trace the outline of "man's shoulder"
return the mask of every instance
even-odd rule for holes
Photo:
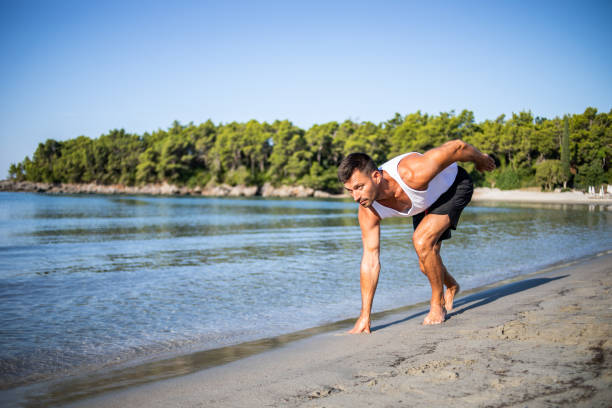
[[[373,206],[367,208],[360,205],[358,212],[358,219],[360,224],[362,228],[366,227],[371,227],[376,225],[380,223],[381,218]]]
[[[412,152],[407,154],[399,160],[397,167],[398,174],[408,186],[414,179],[414,177],[418,170],[418,167],[422,165],[423,154],[416,152]]]
[[[388,160],[383,164],[383,166],[388,165],[395,162],[396,163],[404,161],[406,159],[422,156],[424,154],[417,152],[407,152],[395,156]]]

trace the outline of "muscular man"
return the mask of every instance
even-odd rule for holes
[[[432,291],[429,314],[425,318],[423,324],[439,324],[445,320],[446,312],[452,310],[453,300],[460,286],[448,272],[440,257],[441,241],[451,237],[451,229],[456,229],[460,214],[471,199],[473,187],[470,175],[455,162],[474,162],[478,171],[489,171],[495,168],[494,160],[471,145],[455,139],[425,153],[407,153],[394,158],[378,168],[368,155],[361,153],[353,153],[344,158],[338,169],[339,180],[350,193],[355,201],[360,204],[358,218],[362,233],[363,251],[360,272],[360,281],[362,301],[361,314],[350,333],[370,332],[370,313],[380,271],[379,251],[380,245],[380,222],[382,218],[397,216],[405,217],[412,216],[414,225],[413,244],[418,256],[420,269],[429,279]]]

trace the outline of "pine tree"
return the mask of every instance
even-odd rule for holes
[[[565,116],[564,121],[564,129],[561,144],[561,178],[563,182],[564,188],[566,188],[570,177],[570,163],[569,140],[569,131],[568,118],[569,117]]]

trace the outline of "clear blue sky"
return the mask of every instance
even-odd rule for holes
[[[302,128],[334,120],[384,121],[399,113],[473,110],[478,121],[530,109],[535,116],[551,117],[583,112],[588,105],[607,112],[612,106],[612,1],[431,1],[164,1],[54,1],[0,0],[0,139],[0,178],[6,178],[9,164],[32,155],[38,144],[49,138],[63,140],[81,135],[95,137],[119,127],[138,134],[170,126],[173,121],[200,123],[210,118],[215,122],[288,119]]]

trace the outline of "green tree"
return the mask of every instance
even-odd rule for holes
[[[241,146],[242,144],[243,165],[249,169],[249,179],[252,182],[261,181],[267,165],[268,161],[273,149],[270,142],[273,138],[273,132],[271,128],[267,123],[261,124],[254,120],[250,120],[245,126],[242,135]]]
[[[363,152],[371,156],[376,163],[382,164],[387,158],[389,147],[386,133],[381,127],[376,125],[371,122],[363,122],[359,124],[353,124],[351,131],[347,133],[344,145],[344,156],[354,152]]]
[[[159,160],[159,152],[153,147],[149,147],[143,152],[139,155],[137,168],[136,175],[136,181],[141,184],[160,182],[157,170],[157,164]]]
[[[569,127],[567,115],[564,119],[564,128],[561,146],[561,180],[563,183],[564,188],[566,188],[570,177],[570,163],[569,140]]]
[[[568,170],[573,174],[573,184],[582,186],[612,183],[610,161],[612,154],[612,111],[598,113],[595,108],[587,108],[583,113],[570,115],[562,119],[533,118],[531,112],[513,113],[508,121],[503,114],[496,119],[476,123],[472,112],[464,110],[458,115],[453,111],[432,115],[417,112],[405,115],[396,113],[393,118],[381,123],[344,121],[314,125],[306,132],[286,120],[268,124],[252,120],[246,123],[234,122],[216,125],[210,120],[198,125],[181,125],[177,120],[166,130],[158,130],[141,136],[127,133],[123,129],[113,130],[94,139],[83,136],[61,142],[51,139],[39,144],[32,156],[10,166],[9,175],[12,179],[28,181],[121,184],[168,182],[192,186],[205,185],[213,176],[216,181],[243,184],[260,184],[266,181],[289,184],[300,183],[314,188],[336,191],[339,187],[335,174],[338,165],[345,155],[354,151],[367,152],[379,164],[395,155],[411,151],[422,152],[450,140],[460,138],[499,158],[501,165],[496,171],[475,178],[476,182],[508,188],[539,184],[551,189],[555,184],[569,181]],[[555,175],[555,161],[562,163],[560,175]],[[473,172],[473,167],[469,163],[465,166]]]
[[[27,178],[30,181],[40,181],[50,183],[61,182],[57,175],[53,170],[54,164],[61,156],[61,151],[62,143],[53,139],[47,139],[44,143],[40,143],[34,153],[32,161],[26,164],[25,166]]]
[[[598,184],[597,180],[604,182],[612,182],[607,177],[610,160],[612,156],[612,110],[608,113],[597,113],[596,108],[587,108],[583,114],[573,115],[570,120],[570,150],[572,153],[572,162],[576,164],[577,172],[575,179],[576,184],[586,187],[589,182],[591,186]]]
[[[168,136],[160,145],[159,155],[156,167],[156,172],[159,179],[172,183],[179,183],[187,181],[190,177],[193,170],[192,165],[195,158],[195,149],[193,141],[188,135],[180,131],[170,131]]]
[[[92,158],[94,165],[92,168],[94,181],[103,184],[110,184],[119,183],[129,185],[134,185],[136,178],[137,166],[139,162],[139,157],[145,146],[142,140],[139,136],[126,133],[124,129],[115,129],[106,134],[101,136],[94,142]]]
[[[17,181],[24,181],[26,178],[25,171],[25,167],[23,162],[19,162],[21,163],[11,163],[10,167],[9,168],[9,179]]]
[[[341,191],[341,187],[338,182],[336,169],[335,167],[323,168],[319,163],[315,161],[310,168],[309,174],[303,177],[300,183],[303,185],[314,189],[327,191],[337,193]]]
[[[53,164],[53,168],[54,178],[59,181],[70,183],[77,183],[90,182],[92,176],[88,170],[88,154],[91,148],[92,140],[85,136],[80,136],[74,139],[70,139],[62,143],[60,156],[56,158]]]
[[[560,183],[562,179],[562,166],[560,160],[546,160],[541,162],[536,165],[536,174],[535,172],[536,181],[547,190],[552,190],[556,184]]]
[[[339,127],[338,122],[330,122],[320,125],[314,124],[305,134],[305,140],[312,154],[312,161],[319,164],[323,168],[329,167],[337,164],[334,149],[334,138]]]
[[[609,174],[606,173],[600,160],[594,160],[593,162],[589,163],[582,164],[578,169],[576,177],[576,184],[586,189],[589,186],[595,186],[597,187],[605,183],[610,183]]]
[[[271,181],[277,184],[283,183],[292,184],[308,173],[309,169],[309,163],[312,157],[310,151],[307,150],[307,144],[304,135],[304,131],[296,127],[291,122],[286,121],[275,121],[272,126],[274,132],[273,141],[272,152],[270,156],[270,167],[268,171],[268,176]]]
[[[217,133],[217,129],[213,122],[210,119],[196,127],[191,127],[187,130],[193,133],[193,137],[195,140],[195,144],[196,162],[202,169],[206,170],[210,169],[214,160],[214,157],[212,153],[215,144]]]

